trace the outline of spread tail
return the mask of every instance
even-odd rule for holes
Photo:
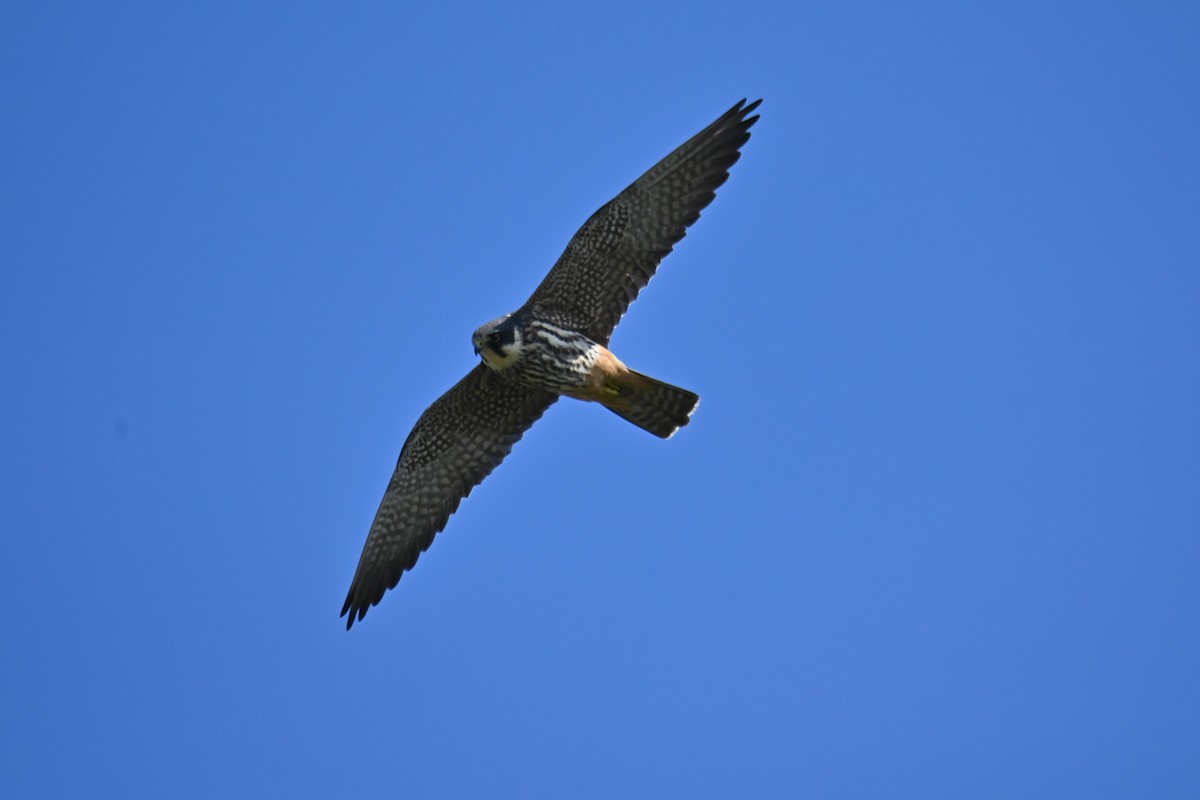
[[[699,397],[695,393],[667,384],[630,370],[622,376],[617,394],[601,401],[608,409],[637,426],[661,438],[669,438],[679,428],[688,424],[691,414],[699,404]]]

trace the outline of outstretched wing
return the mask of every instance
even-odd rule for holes
[[[423,413],[402,448],[396,467],[371,528],[341,614],[348,615],[347,630],[381,599],[387,589],[394,588],[403,573],[414,566],[420,554],[427,549],[463,499],[506,457],[515,443],[558,397],[554,393],[506,380],[481,363]]]
[[[728,179],[728,171],[740,156],[739,150],[750,137],[749,129],[760,117],[748,115],[758,107],[761,100],[746,105],[744,99],[694,137],[670,154],[598,211],[577,232],[555,265],[524,306],[540,317],[550,318],[605,345],[626,309],[655,273],[659,264],[714,198],[716,190]]]

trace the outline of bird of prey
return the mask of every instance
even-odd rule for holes
[[[653,435],[666,438],[688,423],[699,396],[628,369],[607,347],[612,333],[628,307],[724,183],[758,116],[750,116],[762,101],[741,101],[666,157],[590,217],[569,242],[563,254],[521,309],[481,326],[473,335],[474,350],[482,361],[423,413],[401,449],[396,468],[373,522],[341,614],[347,616],[347,630],[413,567],[462,501],[502,460],[524,433],[562,395],[598,403]]]

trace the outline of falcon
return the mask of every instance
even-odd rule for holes
[[[668,438],[687,424],[700,399],[695,393],[659,381],[628,368],[608,348],[610,337],[628,307],[725,181],[759,116],[750,116],[762,101],[741,101],[666,157],[590,217],[569,242],[564,253],[522,308],[478,328],[471,339],[481,362],[423,413],[401,449],[398,462],[373,522],[341,613],[349,628],[383,597],[431,544],[461,502],[510,452],[525,431],[561,396],[595,402],[657,437]]]

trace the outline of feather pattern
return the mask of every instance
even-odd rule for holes
[[[672,152],[589,218],[569,242],[567,248],[521,311],[582,332],[600,344],[607,345],[613,330],[639,292],[653,276],[659,264],[714,198],[716,190],[727,180],[731,166],[740,158],[740,149],[750,137],[749,129],[760,117],[749,115],[762,103],[741,101],[702,131]]]
[[[480,363],[423,413],[401,450],[398,462],[370,530],[342,612],[348,629],[397,584],[403,572],[413,567],[421,553],[427,549],[461,502],[508,454],[512,447],[558,397],[552,392],[510,381]]]

